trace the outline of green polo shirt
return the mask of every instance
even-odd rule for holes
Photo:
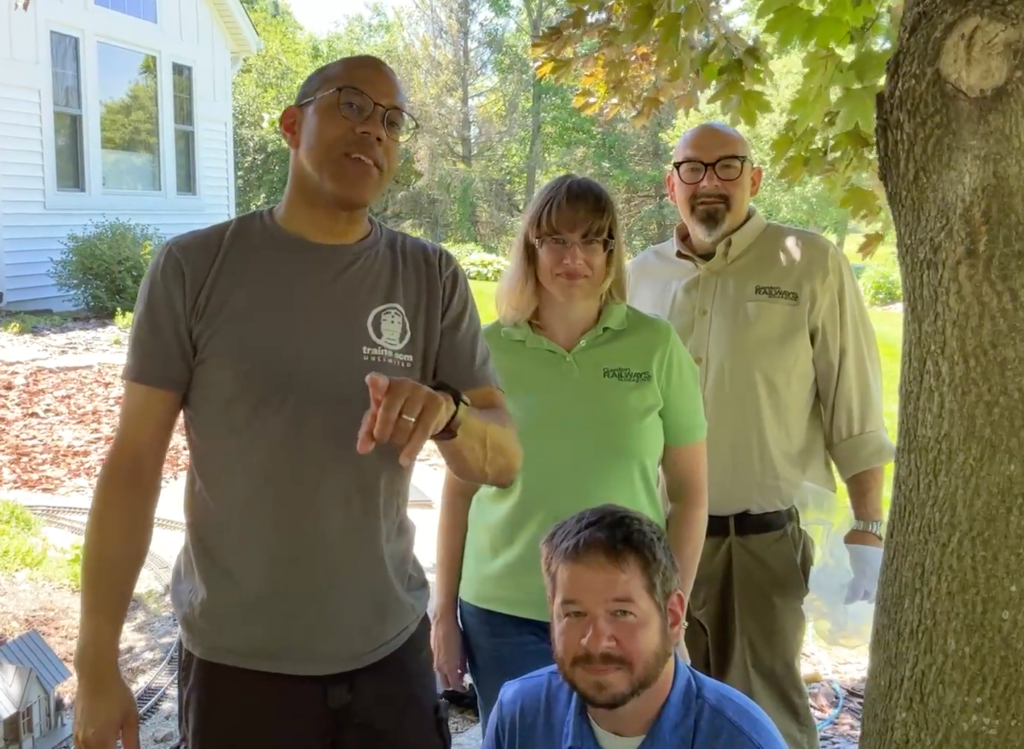
[[[706,431],[698,369],[671,324],[621,303],[607,304],[596,326],[568,352],[532,330],[527,323],[506,327],[495,321],[483,333],[525,453],[516,482],[509,488],[482,486],[471,503],[460,590],[460,598],[477,607],[547,622],[549,616],[540,558],[540,541],[555,523],[590,506],[612,503],[635,509],[664,524],[664,515],[659,487],[659,467],[665,446],[682,446],[705,440]]]

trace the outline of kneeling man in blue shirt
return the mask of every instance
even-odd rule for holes
[[[483,749],[787,749],[780,733],[762,710],[745,695],[690,668],[675,652],[684,627],[685,599],[678,587],[678,567],[663,529],[647,517],[619,506],[605,505],[581,512],[555,525],[542,543],[542,563],[551,611],[551,636],[556,664],[504,684],[488,724]]]

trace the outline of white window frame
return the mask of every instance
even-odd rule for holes
[[[131,30],[123,28],[117,33],[98,33],[53,22],[40,25],[39,36],[46,49],[48,84],[42,89],[45,183],[45,205],[48,210],[128,211],[171,212],[194,209],[188,207],[203,198],[202,138],[199,125],[203,120],[204,105],[198,99],[200,70],[196,59],[189,55],[166,51],[159,42],[167,38],[156,25],[116,12],[111,13],[124,23],[112,23],[111,27],[144,25],[149,32],[142,34],[144,42],[126,39]],[[155,56],[157,61],[161,186],[160,192],[123,191],[105,190],[102,186],[102,170],[99,93],[98,45],[104,43]],[[83,113],[82,135],[85,191],[56,190],[56,149],[53,110],[52,74],[49,70],[51,31],[79,38],[80,78]],[[177,195],[173,111],[173,62],[192,68],[194,148],[194,161],[196,189],[194,194]],[[112,12],[89,1],[87,5],[90,10]]]
[[[169,83],[170,87],[171,107],[172,148],[175,180],[174,191],[177,198],[182,199],[196,199],[199,193],[198,141],[196,89],[196,66],[191,62],[185,62],[175,56],[170,61]],[[190,87],[189,96],[192,121],[190,125],[180,125],[174,121],[174,69],[175,65],[189,69],[190,74],[189,81]],[[176,134],[180,130],[192,133],[191,146],[192,176],[193,180],[192,192],[185,193],[178,191],[177,180],[177,149]]]
[[[52,132],[49,141],[53,154],[53,158],[56,159],[56,128],[54,120],[57,111],[79,116],[79,166],[82,184],[80,188],[60,188],[57,184],[56,164],[53,171],[53,189],[60,194],[77,196],[89,193],[88,143],[86,129],[86,103],[84,65],[85,52],[82,35],[54,28],[47,31],[47,59],[50,72],[49,81],[49,96],[51,105],[48,112],[48,121]],[[53,37],[55,33],[78,41],[78,84],[80,109],[76,112],[56,105],[53,99]]]
[[[96,124],[96,130],[99,140],[96,144],[95,157],[98,177],[97,190],[101,195],[120,198],[131,197],[168,197],[167,166],[165,162],[167,130],[166,122],[167,114],[165,90],[167,82],[163,73],[164,66],[161,51],[137,45],[121,42],[98,36],[93,43],[94,72],[97,77],[97,95],[99,90],[98,82],[99,70],[98,51],[101,44],[121,48],[125,50],[154,58],[157,72],[157,125],[158,147],[157,157],[159,166],[160,186],[158,190],[152,191],[108,189],[102,185],[103,171],[101,146],[102,134],[99,100],[95,99],[93,118]]]

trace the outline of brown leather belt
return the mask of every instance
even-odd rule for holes
[[[789,522],[798,521],[798,514],[796,509],[791,507],[786,510],[764,513],[753,513],[745,512],[730,516],[709,516],[706,535],[710,537],[723,537],[732,534],[739,536],[755,535],[777,531],[783,529]],[[730,519],[733,523],[730,530]]]

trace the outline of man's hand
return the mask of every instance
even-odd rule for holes
[[[411,467],[426,441],[442,430],[454,414],[456,407],[451,397],[407,378],[391,378],[379,373],[372,373],[366,377],[369,394],[370,405],[364,416],[358,435],[357,450],[360,454],[368,454],[379,444],[390,443],[401,450],[399,461],[404,467]]]
[[[863,531],[851,530],[845,535],[844,540],[850,559],[851,570],[853,575],[849,585],[845,601],[847,605],[862,601],[874,604],[883,554],[883,541],[875,535]]]
[[[134,696],[117,669],[113,668],[105,674],[80,674],[74,710],[73,732],[75,749],[115,749],[119,738],[124,749],[140,749],[138,714]]]

